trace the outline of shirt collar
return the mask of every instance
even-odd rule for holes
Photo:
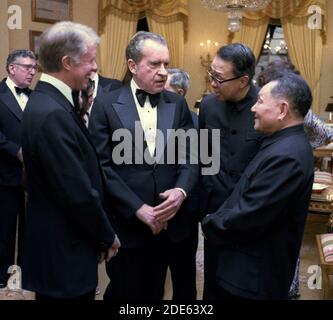
[[[99,76],[97,72],[92,80],[96,83],[95,84],[93,96],[94,100],[96,98],[98,89],[99,81]]]
[[[41,78],[40,76],[40,81],[42,81],[46,82],[50,84],[59,90],[74,107],[74,104],[72,96],[72,90],[67,84],[60,80],[48,74],[42,73]]]
[[[15,87],[17,87],[17,86],[13,80],[9,77],[7,77],[6,82],[6,83],[8,87],[14,95],[15,96],[17,96],[16,89],[15,91]]]
[[[261,149],[265,148],[267,146],[274,143],[279,140],[285,137],[296,134],[304,134],[304,128],[303,124],[298,124],[300,125],[296,125],[289,127],[285,128],[274,133],[270,135],[265,137],[261,145]]]
[[[139,106],[140,105],[137,99],[136,94],[136,90],[139,89],[140,89],[138,85],[136,83],[132,77],[130,84],[131,89],[133,97],[134,97],[134,99],[136,106]]]

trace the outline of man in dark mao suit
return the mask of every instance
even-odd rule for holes
[[[251,83],[255,70],[255,58],[252,50],[243,44],[236,43],[219,48],[213,60],[208,74],[214,93],[204,97],[200,105],[199,120],[199,127],[208,131],[208,150],[213,154],[218,154],[216,161],[219,165],[219,170],[217,174],[201,175],[200,206],[203,215],[214,212],[219,208],[232,192],[241,175],[260,147],[262,134],[254,130],[254,117],[250,109],[255,103],[257,99],[257,88]],[[213,244],[205,241],[204,256],[204,284],[203,299],[214,299],[214,293],[217,256]],[[219,130],[219,141],[213,141],[212,130]]]
[[[279,78],[265,85],[259,93],[258,101],[252,108],[255,120],[255,129],[266,135],[257,154],[249,164],[231,194],[221,207],[204,218],[202,225],[208,243],[213,243],[217,254],[217,271],[215,275],[215,289],[214,296],[218,299],[287,299],[301,245],[314,174],[312,150],[304,133],[303,120],[312,103],[311,91],[303,78],[287,71]]]
[[[181,207],[183,203],[190,194],[196,180],[197,166],[189,163],[189,150],[185,149],[185,164],[179,163],[180,155],[175,154],[175,163],[167,163],[166,152],[168,148],[167,137],[167,129],[185,129],[184,133],[193,126],[190,113],[184,98],[174,93],[163,91],[167,76],[166,68],[169,62],[169,54],[165,39],[158,35],[147,32],[139,32],[131,40],[126,51],[128,66],[133,78],[129,84],[104,96],[100,109],[95,111],[91,133],[107,176],[112,169],[125,181],[129,189],[127,206],[119,204],[113,211],[113,224],[123,245],[117,256],[106,268],[111,281],[104,295],[104,299],[162,299],[167,267],[175,260],[193,259],[187,248],[192,243],[190,217]],[[121,134],[121,129],[125,130],[130,142],[126,146],[130,154],[126,153],[124,161],[118,161],[116,153],[119,148],[119,141],[113,135]],[[177,276],[180,287],[178,299],[193,296],[193,285],[182,276],[183,269]],[[156,129],[163,133],[162,139],[157,139]],[[175,153],[177,145],[169,148],[171,153]],[[135,157],[143,156],[140,161]]]
[[[59,22],[45,31],[41,37],[39,57],[44,72],[29,101],[22,122],[22,142],[24,161],[26,169],[28,198],[26,218],[26,231],[24,240],[22,273],[23,277],[23,288],[36,292],[36,299],[44,300],[57,299],[94,299],[97,282],[97,271],[98,261],[109,260],[117,251],[120,244],[106,213],[104,197],[105,184],[104,175],[96,152],[87,130],[78,114],[79,110],[72,91],[85,89],[92,73],[96,71],[96,51],[99,38],[91,28],[80,24],[69,22]]]
[[[17,265],[21,265],[21,244],[24,221],[24,204],[25,200],[24,191],[22,184],[22,165],[23,161],[22,157],[21,140],[21,121],[25,107],[31,92],[29,88],[36,72],[37,65],[34,53],[28,50],[15,50],[8,55],[6,65],[6,69],[8,73],[8,77],[1,81],[0,86],[0,288],[5,287],[9,276],[7,273],[9,267],[14,265],[15,247],[17,220],[19,216]]]

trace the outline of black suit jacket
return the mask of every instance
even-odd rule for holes
[[[73,112],[73,108],[63,94],[50,84],[40,81],[37,85],[36,89],[29,99],[22,122],[22,145],[27,177],[28,199],[26,217],[26,226],[23,253],[23,288],[54,297],[73,297],[95,290],[97,283],[97,266],[101,241],[110,244],[114,241],[115,234],[103,207],[103,201],[105,186],[103,172],[99,162],[98,157],[87,130],[80,118]]]
[[[134,141],[135,133],[135,122],[139,123],[138,128],[142,130],[130,86],[126,85],[122,88],[107,94],[103,97],[103,103],[94,106],[90,120],[90,131],[100,157],[102,165],[108,177],[110,176],[110,171],[114,170],[127,185],[130,190],[126,195],[128,205],[118,204],[118,208],[113,210],[114,227],[121,240],[123,247],[136,247],[144,244],[153,237],[151,230],[136,217],[135,212],[143,203],[154,206],[160,202],[158,195],[166,190],[177,187],[184,189],[189,196],[197,179],[198,169],[196,165],[184,164],[174,164],[152,163],[143,158],[141,163],[135,163],[135,153],[142,157],[142,151]],[[162,91],[160,103],[157,107],[157,128],[161,130],[166,138],[167,129],[188,129],[193,128],[191,116],[184,98],[174,93]],[[190,215],[180,211],[169,223],[167,231],[169,238],[176,242],[185,238],[191,233],[193,226],[189,224]],[[131,155],[127,160],[129,164],[123,163],[119,164],[115,163],[112,153],[120,142],[111,136],[119,129],[127,129],[128,137],[134,140],[129,140]],[[166,150],[167,142],[164,138],[162,150]],[[146,142],[142,142],[143,134],[141,140],[143,147],[147,148]],[[186,149],[186,157],[189,157],[189,153]]]
[[[218,173],[214,175],[205,175],[201,177],[201,195],[200,199],[202,212],[203,215],[216,211],[233,191],[235,185],[250,161],[251,161],[257,152],[261,144],[262,134],[254,130],[254,113],[250,110],[257,100],[257,89],[251,85],[248,94],[238,103],[219,101],[215,95],[208,95],[201,101],[199,116],[199,125],[200,129],[207,129],[209,133],[208,144],[208,149],[210,153],[213,149],[217,153],[220,167]],[[212,141],[212,130],[219,129],[219,144]]]
[[[21,146],[21,121],[23,112],[17,101],[7,85],[4,78],[0,84],[0,185],[9,186],[17,186],[21,184],[22,180],[22,165],[16,155]]]
[[[252,299],[287,299],[289,290],[294,274],[297,259],[299,254],[312,186],[314,169],[312,151],[301,124],[280,131],[265,139],[259,151],[244,172],[231,195],[217,211],[207,216],[202,223],[203,230],[208,242],[216,246],[216,252],[218,256],[218,262],[216,282],[225,289],[235,295]]]
[[[104,77],[100,75],[98,75],[99,77],[99,83],[98,83],[101,88],[108,92],[108,91],[112,91],[117,89],[121,87],[122,86],[122,82],[120,80],[109,78]]]

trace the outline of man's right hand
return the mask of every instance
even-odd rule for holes
[[[163,223],[157,221],[155,216],[154,213],[154,208],[146,204],[143,204],[136,212],[136,214],[137,218],[147,225],[149,226],[152,231],[153,234],[156,235],[160,233],[163,229],[166,229],[166,225]]]
[[[111,246],[104,251],[100,253],[99,263],[102,263],[105,259],[108,263],[110,261],[112,257],[114,257],[118,252],[119,247],[120,249],[121,244],[119,239],[117,235],[115,235],[115,237],[114,241]]]

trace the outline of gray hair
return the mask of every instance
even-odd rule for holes
[[[128,45],[126,49],[126,58],[127,60],[131,59],[136,63],[141,61],[142,57],[142,52],[144,48],[146,39],[147,40],[151,40],[156,42],[164,46],[167,46],[167,42],[166,42],[165,38],[160,35],[150,32],[143,31],[139,31],[133,36]]]
[[[40,63],[44,71],[49,72],[59,72],[63,66],[61,61],[64,56],[70,56],[77,64],[80,63],[80,57],[88,51],[88,46],[97,46],[100,40],[96,32],[91,28],[81,24],[68,21],[63,21],[55,24],[45,31],[40,38],[40,46],[38,54]]]
[[[37,60],[35,55],[32,51],[24,49],[19,49],[21,50],[15,50],[10,53],[7,58],[6,65],[6,70],[9,74],[9,65],[14,63],[17,62],[17,58],[30,58],[34,60]]]
[[[190,77],[188,73],[178,68],[169,68],[167,71],[170,76],[170,81],[169,83],[172,88],[176,90],[179,89],[183,89],[184,91],[184,95],[185,95],[189,87],[189,85]]]
[[[282,98],[286,99],[289,103],[295,115],[303,119],[311,107],[312,101],[312,95],[311,90],[306,81],[301,76],[296,74],[290,70],[285,70],[275,79],[271,81],[277,84],[271,89],[271,94],[273,98]]]

